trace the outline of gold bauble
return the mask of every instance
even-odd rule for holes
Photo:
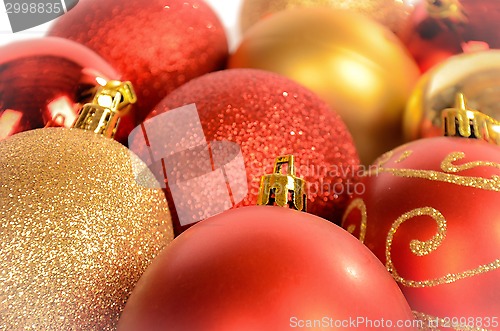
[[[308,7],[323,7],[335,9],[351,10],[367,16],[377,21],[395,32],[399,31],[413,11],[418,0],[244,0],[242,6],[240,17],[240,24],[242,32],[246,32],[251,27],[260,20],[280,11],[290,9]]]
[[[252,68],[268,70],[284,75],[311,89],[324,99],[343,119],[352,133],[363,164],[369,164],[381,154],[399,145],[402,141],[401,123],[403,111],[408,98],[419,76],[419,70],[395,35],[389,30],[372,20],[358,14],[340,10],[309,8],[305,9],[284,11],[260,22],[248,31],[241,44],[231,58],[229,66],[233,68]]]
[[[404,117],[404,130],[406,139],[409,140],[442,135],[442,111],[454,107],[457,94],[463,94],[467,99],[467,105],[471,108],[486,114],[496,120],[500,120],[500,50],[489,50],[480,52],[462,54],[450,58],[422,76],[409,100]]]
[[[0,330],[113,330],[131,290],[143,272],[160,250],[172,240],[173,234],[169,211],[161,189],[151,188],[157,182],[144,163],[117,142],[94,133],[76,129],[53,128],[23,132],[0,142],[0,265]]]

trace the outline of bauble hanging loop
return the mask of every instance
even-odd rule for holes
[[[137,98],[130,82],[110,81],[103,87],[99,88],[95,95],[93,102],[84,105],[81,110],[78,117],[72,128],[79,128],[101,134],[112,139],[116,133],[119,121],[122,114],[127,112],[131,105],[137,101]]]
[[[260,205],[276,205],[282,207],[289,207],[301,211],[306,211],[306,204],[307,198],[305,190],[306,181],[296,176],[295,174],[294,155],[285,155],[276,158],[273,174],[264,175],[261,179],[259,194],[257,204]]]
[[[445,136],[454,136],[466,138],[471,138],[483,140],[495,144],[500,145],[500,123],[489,116],[477,110],[472,109],[468,107],[466,98],[462,93],[458,93],[455,107],[443,110],[442,115],[442,128]]]

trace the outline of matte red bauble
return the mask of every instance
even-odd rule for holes
[[[402,320],[408,326],[398,324],[398,330],[412,330],[413,317],[407,303],[396,284],[373,254],[353,237],[336,225],[312,215],[282,207],[256,206],[229,211],[199,223],[174,240],[168,249],[163,250],[141,278],[127,303],[118,325],[118,331],[139,330],[219,330],[288,330],[299,327],[330,329],[344,327],[348,329],[373,330],[378,329],[389,330]]]
[[[421,3],[417,6],[405,27],[401,29],[400,36],[403,41],[419,64],[422,70],[425,71],[452,55],[477,49],[500,48],[500,33],[497,25],[500,20],[500,2],[496,0],[429,0]]]
[[[104,86],[107,80],[114,79],[119,79],[119,75],[109,64],[88,48],[68,40],[53,37],[22,41],[13,43],[0,47],[0,140],[19,132],[46,126],[58,126],[71,127],[81,106],[92,99],[97,87]]]
[[[121,72],[125,79],[132,81],[138,95],[138,102],[134,111],[137,124],[144,120],[153,107],[175,88],[198,76],[223,68],[228,54],[228,48],[224,28],[213,10],[203,0],[129,0],[125,2],[120,0],[95,1],[91,0],[80,0],[76,7],[58,19],[49,32],[50,35],[67,38],[83,44],[94,50]]]
[[[294,154],[297,159],[297,174],[308,182],[308,209],[311,213],[338,223],[351,193],[355,188],[359,162],[351,136],[340,118],[324,101],[302,86],[282,76],[264,71],[248,69],[235,69],[209,74],[189,82],[172,93],[159,104],[150,115],[149,120],[145,122],[146,131],[157,130],[166,140],[174,135],[172,130],[153,124],[155,118],[183,105],[196,104],[206,141],[231,142],[239,145],[244,162],[241,172],[246,171],[246,179],[248,183],[248,193],[237,206],[255,205],[259,188],[259,180],[254,180],[271,171],[275,155]],[[188,209],[191,202],[186,199],[173,205],[173,200],[169,199],[171,210]],[[196,161],[192,157],[186,165],[177,164],[173,167],[181,174],[185,166],[192,164]],[[144,151],[136,150],[136,142],[131,142],[132,149],[140,156],[144,155]],[[177,223],[176,234],[180,233],[185,227]],[[210,183],[206,183],[202,186],[210,187]],[[167,198],[171,196],[167,188]]]
[[[431,326],[441,329],[476,330],[500,330],[498,315],[500,308],[500,233],[499,229],[500,211],[498,204],[500,200],[500,147],[479,140],[451,137],[441,137],[419,140],[398,148],[380,158],[376,166],[365,179],[366,191],[364,195],[355,197],[345,215],[343,225],[369,247],[385,264],[402,289],[412,309]]]

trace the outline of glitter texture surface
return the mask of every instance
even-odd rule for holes
[[[228,54],[228,48],[224,28],[213,10],[203,0],[133,0],[124,2],[120,0],[95,1],[91,0],[80,0],[77,6],[56,21],[49,34],[74,40],[94,50],[111,64],[122,74],[124,79],[132,82],[138,95],[138,102],[135,114],[138,122],[142,121],[156,104],[175,88],[200,75],[223,68]]]
[[[187,104],[196,104],[207,141],[230,141],[238,144],[241,148],[245,163],[249,192],[239,206],[256,205],[261,176],[272,172],[276,156],[293,154],[298,177],[304,178],[308,183],[308,212],[338,223],[348,198],[356,183],[359,161],[351,136],[339,116],[328,107],[328,105],[307,89],[284,77],[273,73],[250,69],[233,69],[210,74],[192,81],[173,92],[160,104],[155,108],[150,117]],[[170,133],[165,131],[167,138]]]
[[[73,129],[52,128],[23,132],[0,142],[0,265],[0,330],[113,330],[131,290],[153,258],[173,237],[169,211],[163,193],[157,189],[153,190],[139,185],[132,170],[146,167],[143,163],[117,142],[92,133]],[[142,172],[144,183],[152,183],[153,175]]]

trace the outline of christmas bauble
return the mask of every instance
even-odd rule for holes
[[[308,87],[328,102],[331,107],[339,113],[352,133],[362,162],[369,165],[376,157],[400,144],[402,136],[401,131],[402,111],[419,75],[417,67],[397,38],[387,29],[373,21],[358,14],[332,9],[313,9],[309,8],[278,13],[260,22],[246,34],[240,46],[230,60],[230,67],[234,68],[243,67],[263,69],[282,74]]]
[[[165,129],[168,125],[154,124],[162,115],[175,108],[194,103],[197,108],[204,135],[207,142],[230,142],[238,145],[245,163],[237,173],[242,173],[248,184],[248,191],[244,193],[238,206],[256,205],[259,188],[259,181],[262,175],[269,173],[272,169],[276,155],[295,154],[297,162],[297,175],[308,181],[308,211],[334,222],[339,222],[347,200],[356,188],[359,162],[351,137],[341,119],[320,99],[310,91],[284,77],[265,71],[245,69],[235,69],[209,74],[189,82],[172,93],[159,104],[151,114],[149,120],[145,122],[147,131],[155,131],[146,140],[152,141],[169,140],[174,134],[173,129]],[[189,157],[189,162],[178,162],[172,166],[172,174],[179,173],[192,178],[185,169],[206,161],[197,157]],[[191,199],[173,202],[171,192],[167,189],[167,195],[172,211],[190,210]],[[133,141],[129,145],[139,156],[150,154],[136,149],[137,143]],[[183,142],[179,142],[176,146],[156,149],[175,150]],[[175,233],[179,233],[187,227],[178,225]],[[201,186],[216,190],[208,182]],[[195,141],[200,137],[187,138]],[[170,182],[176,178],[167,178]],[[174,216],[174,227],[177,224]]]
[[[241,30],[245,32],[261,19],[265,18],[277,12],[288,9],[308,7],[324,7],[336,9],[345,9],[361,13],[377,21],[395,32],[400,30],[412,12],[417,1],[411,0],[315,0],[244,0],[242,6],[240,17]]]
[[[472,109],[478,110],[495,119],[500,121],[500,50],[490,50],[488,51],[457,55],[448,59],[430,71],[423,75],[409,100],[404,117],[404,127],[405,135],[408,140],[413,140],[423,137],[441,136],[442,113],[445,109],[454,107],[456,95],[460,93],[466,95],[468,106]]]
[[[224,28],[213,10],[203,0],[151,0],[147,1],[137,0],[128,0],[125,5],[122,0],[109,0],[102,2],[90,0],[81,0],[74,9],[58,19],[49,31],[50,35],[68,38],[83,44],[94,50],[121,72],[125,79],[132,81],[138,95],[138,102],[135,109],[136,125],[143,121],[153,107],[175,88],[200,75],[223,68],[228,54],[228,48]]]
[[[424,72],[452,55],[476,49],[500,48],[500,32],[498,32],[498,24],[500,17],[500,3],[495,0],[434,0],[430,1],[422,1],[416,8],[405,26],[400,30],[400,36]]]
[[[353,237],[335,225],[312,215],[280,207],[256,206],[229,211],[199,223],[180,236],[155,259],[135,288],[119,321],[118,330],[122,331],[143,329],[152,330],[286,330],[299,326],[311,328],[313,322],[316,328],[338,328],[342,326],[367,330],[376,328],[365,324],[367,320],[376,321],[382,329],[390,329],[389,325],[404,321],[410,325],[413,319],[410,309],[396,284],[377,259]],[[349,326],[350,320],[361,323]],[[397,329],[413,330],[403,326]]]
[[[162,190],[150,188],[156,181],[151,173],[141,171],[147,166],[119,143],[91,132],[76,129],[46,128],[19,133],[0,142],[0,238],[0,263],[2,267],[0,274],[0,330],[114,330],[119,316],[134,285],[153,258],[173,237],[169,211]],[[140,169],[142,174],[138,179],[135,175]]]
[[[366,194],[355,196],[344,217],[343,226],[355,235],[381,259],[401,287],[411,307],[426,324],[434,329],[446,329],[451,326],[457,330],[500,330],[496,316],[500,310],[500,287],[497,282],[500,275],[500,235],[498,231],[500,212],[497,205],[500,198],[500,147],[479,140],[451,137],[439,137],[419,140],[400,147],[381,157],[365,179]]]
[[[53,37],[21,41],[13,43],[0,47],[0,140],[19,132],[36,128],[41,128],[47,125],[71,127],[77,116],[78,111],[83,104],[91,100],[96,88],[106,84],[108,79],[116,79],[120,77],[112,67],[90,49],[71,41]]]

